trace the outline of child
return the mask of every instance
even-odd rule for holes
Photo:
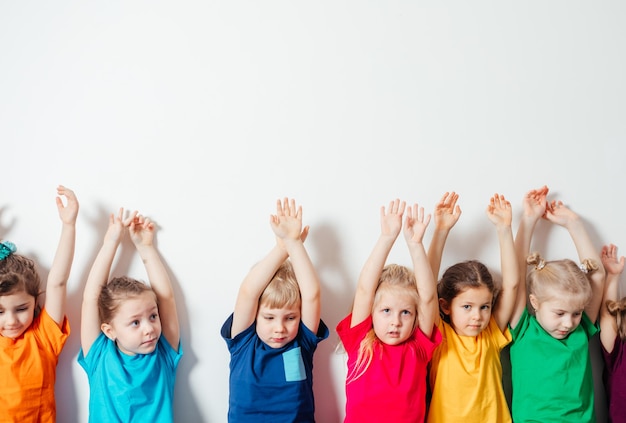
[[[626,347],[626,296],[618,301],[619,278],[624,268],[625,259],[623,256],[618,259],[616,246],[612,244],[602,247],[601,259],[607,275],[605,285],[603,302],[600,313],[600,338],[605,365],[604,370],[604,380],[609,406],[609,422],[616,423],[624,421],[626,414],[626,368],[624,362]]]
[[[597,333],[595,322],[599,312],[603,288],[604,269],[599,268],[600,258],[579,217],[560,202],[547,202],[548,187],[529,191],[523,199],[524,210],[515,241],[520,268],[520,294],[526,291],[526,263],[533,266],[528,275],[528,299],[533,313],[526,309],[527,295],[519,295],[510,325],[513,341],[510,351],[512,374],[512,414],[514,422],[595,422],[592,370],[588,348],[590,337]],[[537,222],[542,217],[567,229],[576,247],[579,257],[583,264],[579,266],[570,259],[546,261],[538,254],[528,256],[533,232]]]
[[[434,349],[442,340],[434,323],[437,312],[435,283],[422,241],[425,230],[430,220],[430,214],[425,219],[423,209],[416,204],[408,208],[403,231],[412,260],[414,272],[401,265],[385,263],[401,229],[406,204],[397,200],[391,202],[386,210],[381,206],[381,233],[359,276],[351,314],[338,324],[337,331],[348,356],[346,387],[346,412],[345,423],[387,422],[402,423],[423,421],[425,413],[426,383],[426,370]]]
[[[438,284],[438,294],[442,318],[437,318],[436,323],[442,334],[443,341],[433,355],[429,377],[432,393],[427,422],[510,422],[511,418],[502,384],[501,350],[512,340],[507,326],[515,303],[519,278],[511,226],[512,216],[511,204],[502,195],[496,194],[491,199],[486,211],[488,218],[496,227],[501,257],[502,285],[498,293],[491,274],[484,264],[474,259],[455,264],[446,270]],[[446,237],[462,213],[456,203],[458,195],[453,192],[445,194],[435,208],[435,229],[428,255],[433,267],[433,275],[437,278]]]
[[[44,306],[41,310],[37,300],[42,293],[39,277],[33,261],[16,253],[15,245],[7,241],[0,243],[0,379],[0,422],[56,422],[56,412],[54,391],[56,370],[58,358],[70,333],[70,328],[65,313],[67,283],[74,255],[75,243],[75,226],[79,205],[73,190],[58,185],[56,202],[62,228],[57,250],[47,278]],[[60,196],[67,198],[65,207]]]
[[[173,422],[173,397],[176,368],[182,355],[179,334],[179,325],[174,294],[167,271],[154,244],[155,223],[134,211],[127,219],[123,219],[124,210],[120,209],[116,218],[111,214],[108,228],[101,248],[90,271],[84,291],[81,328],[81,349],[77,360],[87,373],[90,387],[89,422]],[[122,238],[127,231],[146,268],[150,286],[128,277],[114,277],[107,283],[115,255]]]
[[[317,274],[303,244],[308,232],[308,227],[302,228],[302,208],[296,205],[294,200],[277,200],[277,214],[270,217],[270,225],[276,237],[276,244],[269,254],[252,268],[241,284],[233,312],[222,326],[221,335],[225,341],[231,354],[230,367],[230,391],[228,421],[240,423],[247,422],[314,422],[314,401],[312,385],[313,355],[319,342],[328,337],[328,328],[320,318],[320,285]]]

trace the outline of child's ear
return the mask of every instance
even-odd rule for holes
[[[444,314],[449,315],[450,313],[450,308],[448,303],[445,299],[441,298],[439,298],[439,302],[440,308],[443,312]]]
[[[535,311],[537,310],[539,306],[539,302],[536,296],[532,294],[529,294],[529,300],[532,307]]]
[[[104,334],[112,341],[115,341],[116,339],[114,330],[110,324],[106,323],[102,323],[101,325],[101,329]]]

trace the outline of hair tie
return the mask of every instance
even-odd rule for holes
[[[585,262],[583,262],[579,264],[579,267],[582,272],[586,274],[590,271],[588,264]]]
[[[15,244],[9,241],[4,241],[0,242],[0,261],[3,260],[13,253],[16,252],[17,248],[16,248]]]
[[[545,267],[546,263],[544,259],[542,258],[541,257],[535,267],[536,270],[541,270]]]

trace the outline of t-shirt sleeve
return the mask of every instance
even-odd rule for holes
[[[601,342],[601,349],[603,356],[606,368],[612,371],[620,351],[621,347],[621,338],[617,334],[614,344],[613,350],[609,353],[604,347]]]
[[[514,329],[509,325],[510,332],[512,341],[515,341],[521,337],[525,332],[528,327],[529,323],[530,315],[528,312],[527,308],[524,308],[522,315]]]
[[[88,352],[87,356],[84,356],[82,347],[79,351],[77,362],[81,365],[88,375],[91,375],[95,366],[99,361],[100,358],[109,339],[101,332],[93,343]]]
[[[590,338],[599,332],[599,327],[598,325],[593,323],[585,312],[583,312],[581,320],[581,324],[585,330],[587,334],[588,338]]]
[[[415,330],[414,338],[418,345],[420,345],[426,354],[427,358],[427,362],[431,360],[434,350],[441,344],[442,340],[442,336],[441,332],[435,324],[430,338],[423,333],[419,327]]]
[[[372,327],[372,320],[371,316],[367,317],[364,321],[353,327],[350,327],[352,314],[350,314],[338,324],[336,329],[339,337],[344,347],[347,352],[356,351],[359,347],[361,341],[367,333]]]
[[[66,316],[64,318],[60,327],[48,314],[45,308],[42,309],[37,321],[34,326],[35,334],[43,344],[48,346],[58,358],[70,334],[70,329],[69,322]]]
[[[499,328],[495,319],[492,315],[489,324],[489,333],[492,340],[499,349],[501,350],[512,341],[512,337],[510,329],[507,327],[503,333]]]
[[[174,370],[176,369],[181,358],[183,354],[182,343],[179,341],[178,349],[176,350],[170,345],[163,335],[161,335],[158,342],[159,354],[163,354],[166,362],[169,367]]]

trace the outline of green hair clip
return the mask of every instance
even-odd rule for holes
[[[16,252],[17,248],[16,248],[15,244],[9,241],[4,241],[0,242],[0,261],[3,260],[13,253]]]

